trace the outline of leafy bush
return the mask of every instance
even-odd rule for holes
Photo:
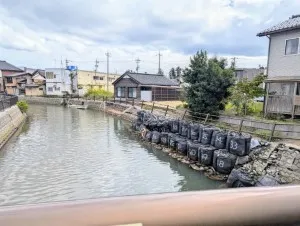
[[[27,102],[25,101],[19,101],[18,100],[17,105],[22,113],[26,113],[28,109],[29,106]]]
[[[89,88],[86,94],[84,95],[87,97],[113,97],[113,93],[110,92],[102,89],[96,88]]]
[[[260,110],[256,108],[254,98],[260,97],[264,95],[265,91],[264,90],[261,86],[266,77],[265,75],[261,74],[255,76],[253,80],[250,81],[246,78],[239,82],[234,86],[229,89],[231,93],[229,100],[232,104],[234,107],[237,114],[242,115],[246,115],[249,113],[258,113],[255,111],[260,111]]]

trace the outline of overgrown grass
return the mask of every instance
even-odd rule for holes
[[[263,111],[263,102],[254,102],[250,104],[246,112],[246,115],[255,116],[261,116]],[[237,115],[237,113],[232,103],[231,104],[230,102],[226,104],[224,113],[228,115]]]
[[[19,101],[18,100],[17,105],[22,113],[26,113],[29,107],[28,103],[25,101]]]
[[[85,97],[113,97],[113,93],[110,92],[102,89],[96,88],[90,88],[85,95]]]

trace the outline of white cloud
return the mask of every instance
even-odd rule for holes
[[[20,66],[54,67],[56,58],[56,66],[59,66],[61,57],[76,61],[80,68],[94,70],[94,59],[102,61],[106,60],[104,53],[109,50],[112,54],[110,69],[121,73],[128,69],[135,69],[135,60],[138,56],[142,60],[140,64],[140,71],[156,72],[158,65],[158,50],[162,51],[162,67],[166,73],[170,67],[179,66],[188,66],[190,55],[201,49],[207,49],[212,53],[221,56],[239,56],[238,66],[257,66],[261,64],[266,65],[266,41],[255,36],[261,29],[280,21],[282,17],[287,18],[292,10],[299,4],[296,0],[291,0],[289,4],[280,0],[236,0],[232,1],[228,0],[193,0],[189,1],[181,0],[174,1],[166,0],[139,1],[107,0],[99,1],[87,0],[57,1],[59,0],[30,1],[2,0],[0,4],[0,57]],[[99,70],[106,71],[106,64],[101,61]],[[283,10],[286,16],[279,13]],[[281,9],[278,4],[284,4]]]

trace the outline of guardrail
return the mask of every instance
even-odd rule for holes
[[[5,109],[9,108],[14,105],[18,102],[18,97],[13,95],[8,95],[0,94],[0,111],[4,111]]]
[[[300,221],[300,186],[282,186],[278,187],[265,187],[243,188],[191,192],[169,193],[161,194],[106,198],[95,200],[91,200],[34,205],[5,207],[0,208],[0,225],[19,226],[27,225],[36,226],[85,226],[89,225],[100,226],[137,224],[142,225],[178,225],[182,226],[201,225],[232,225],[299,225]]]

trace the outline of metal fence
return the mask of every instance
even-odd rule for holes
[[[233,131],[242,132],[248,133],[256,136],[261,137],[270,141],[274,139],[287,139],[300,140],[300,124],[292,123],[284,123],[272,121],[267,121],[251,119],[225,115],[215,115],[204,113],[190,111],[189,109],[177,109],[169,105],[160,104],[159,102],[149,102],[141,101],[134,99],[121,98],[111,97],[112,98],[104,97],[98,97],[86,97],[82,99],[78,97],[77,98],[82,100],[103,101],[123,104],[140,107],[142,109],[148,110],[155,114],[167,116],[196,123],[196,122],[209,125],[214,125],[220,128],[229,129]]]
[[[13,95],[10,95],[0,94],[0,111],[4,111],[5,109],[9,108],[14,105],[18,102],[18,97]]]

